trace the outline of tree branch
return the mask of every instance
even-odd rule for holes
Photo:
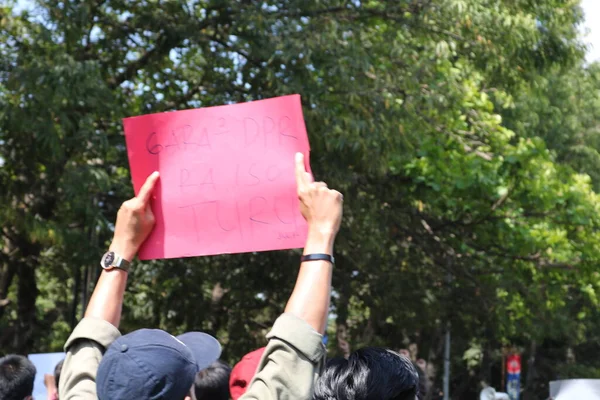
[[[331,7],[328,8],[310,11],[296,11],[292,12],[288,11],[277,11],[269,13],[271,15],[283,16],[295,18],[296,17],[308,17],[319,16],[325,14],[331,14],[338,13],[351,10],[346,7]]]
[[[164,34],[161,31],[157,39],[158,44],[151,49],[147,51],[139,58],[128,65],[122,73],[109,80],[109,88],[114,89],[126,81],[131,79],[139,69],[141,69],[147,65],[153,57],[159,57],[169,52],[173,46],[169,48],[167,45],[169,42]]]
[[[264,68],[265,67],[261,64],[267,61],[264,60],[259,60],[252,57],[246,52],[243,50],[235,48],[231,45],[225,41],[219,38],[215,34],[208,37],[210,41],[211,40],[215,42],[229,50],[244,57],[247,61],[260,68]]]
[[[187,92],[179,98],[165,103],[163,107],[161,107],[161,111],[167,111],[176,108],[180,104],[185,104],[192,99],[194,95],[198,94],[203,88],[202,83],[192,85]]]
[[[126,81],[132,79],[139,70],[145,68],[152,60],[168,55],[171,50],[179,45],[185,37],[182,36],[170,35],[161,30],[156,40],[157,44],[153,48],[148,50],[137,59],[128,64],[123,72],[113,78],[109,79],[108,84],[111,89],[114,89]],[[204,20],[193,28],[199,32],[203,30],[221,18],[220,16],[216,16],[216,17]]]

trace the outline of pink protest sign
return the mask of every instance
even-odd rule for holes
[[[146,178],[154,171],[160,171],[160,178],[154,191],[152,206],[156,220],[155,228],[139,252],[140,259],[156,259],[286,249],[303,247],[306,237],[306,223],[299,212],[294,169],[294,154],[301,151],[308,160],[309,145],[302,113],[299,94],[241,104],[147,115],[123,119],[129,160],[135,193],[139,191]]]

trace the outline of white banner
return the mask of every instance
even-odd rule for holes
[[[552,400],[570,400],[575,399],[596,400],[600,400],[600,380],[590,379],[575,379],[573,380],[566,380],[550,382],[550,396]]]
[[[53,375],[55,367],[60,361],[64,359],[65,355],[64,353],[43,353],[39,354],[30,354],[28,357],[35,366],[37,371],[34,383],[33,397],[37,400],[43,400],[47,398],[47,394],[44,382],[44,375],[47,374]]]

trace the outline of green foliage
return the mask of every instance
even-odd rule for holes
[[[530,349],[529,344],[551,342],[566,348],[585,345],[598,326],[600,235],[598,186],[600,89],[598,65],[584,66],[576,29],[582,13],[576,1],[405,0],[360,2],[347,0],[189,1],[67,1],[39,0],[31,11],[16,12],[10,2],[0,10],[0,229],[0,299],[12,300],[0,309],[0,350],[5,351],[58,351],[88,296],[119,205],[132,194],[120,118],[131,115],[245,101],[300,92],[313,152],[311,160],[315,174],[346,194],[345,220],[338,242],[330,332],[354,347],[377,344],[398,348],[417,342],[422,356],[440,369],[442,335],[448,320],[452,324],[456,399],[478,390],[470,374],[492,382],[484,363],[499,363],[499,347],[510,344]],[[264,343],[264,335],[284,305],[295,279],[298,252],[278,252],[136,263],[129,284],[122,327],[124,332],[144,326],[160,327],[174,333],[200,328],[217,335],[224,345],[226,358],[232,361]],[[331,352],[340,351],[332,337]],[[591,361],[590,372],[600,367]]]

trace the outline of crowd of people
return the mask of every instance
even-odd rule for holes
[[[328,315],[334,259],[334,242],[342,220],[343,196],[323,182],[315,182],[311,174],[306,171],[303,154],[297,154],[295,162],[297,189],[301,212],[308,225],[308,233],[295,286],[282,315],[277,319],[268,335],[266,347],[249,353],[232,369],[220,359],[221,347],[217,339],[203,332],[188,332],[176,337],[159,329],[143,329],[122,335],[119,328],[129,265],[154,226],[154,216],[150,205],[153,189],[160,175],[156,172],[150,175],[136,197],[124,202],[118,213],[112,242],[101,262],[103,269],[83,318],[75,328],[65,344],[66,356],[54,378],[59,400],[132,400],[247,399],[390,400],[414,400],[422,397],[418,370],[409,358],[389,349],[371,347],[360,349],[345,357],[327,360],[323,337]],[[10,355],[0,359],[0,400],[31,400],[36,369],[27,358],[19,355]]]

